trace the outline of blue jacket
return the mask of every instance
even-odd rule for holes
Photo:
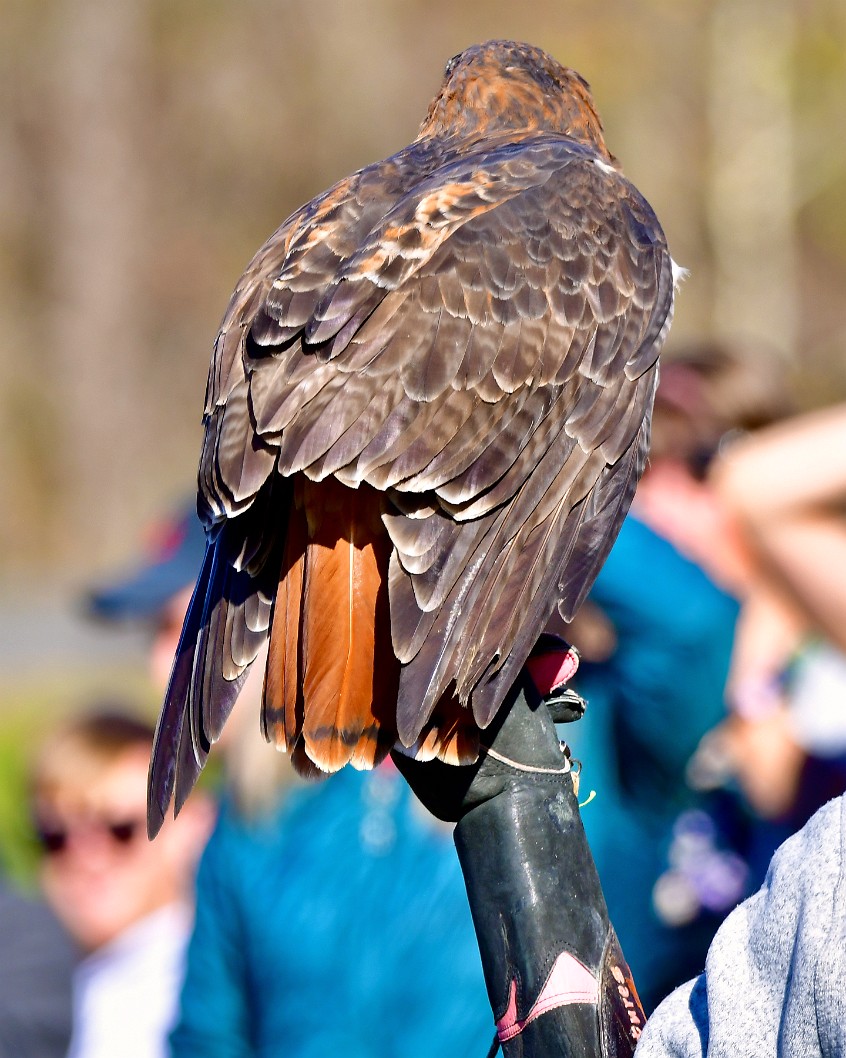
[[[462,877],[449,830],[424,815],[395,771],[389,767],[364,775],[349,768],[321,783],[294,789],[274,815],[250,824],[225,806],[202,860],[198,876],[196,925],[189,949],[180,1020],[172,1035],[173,1058],[326,1058],[327,1054],[355,1058],[461,1056],[486,1053],[494,1031]]]
[[[722,917],[743,894],[743,865],[721,850],[708,816],[712,800],[691,789],[686,780],[685,767],[703,735],[725,715],[724,692],[739,604],[716,586],[706,574],[648,527],[629,516],[590,596],[611,622],[618,640],[613,655],[603,664],[582,664],[577,685],[589,703],[584,719],[561,730],[575,757],[582,761],[581,800],[594,788],[598,796],[581,812],[612,918],[647,1010],[670,989],[701,968],[708,944]],[[655,886],[693,840],[711,880],[727,875],[724,907],[696,906],[698,878],[693,878],[688,907],[656,911]],[[687,825],[695,831],[689,841],[682,831]],[[704,903],[715,903],[707,892]]]

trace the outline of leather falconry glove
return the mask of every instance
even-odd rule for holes
[[[544,635],[506,700],[505,706],[487,731],[478,763],[463,767],[416,761],[394,752],[395,763],[423,804],[439,818],[456,822],[455,839],[466,885],[496,1027],[492,1055],[500,1044],[505,1058],[627,1058],[632,1055],[645,1018],[610,919],[580,818],[572,767],[566,747],[559,741],[553,719],[577,719],[585,704],[563,684],[574,673],[578,657],[561,640]]]

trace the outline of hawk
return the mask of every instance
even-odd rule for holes
[[[216,341],[207,384],[198,504],[207,532],[207,551],[184,626],[158,728],[150,777],[149,826],[155,834],[174,794],[177,812],[194,783],[252,664],[269,637],[262,720],[265,736],[287,750],[305,774],[374,766],[392,749],[460,765],[477,759],[480,738],[554,612],[569,620],[585,597],[616,536],[644,465],[659,353],[673,315],[674,267],[657,217],[609,153],[587,82],[534,45],[492,40],[454,56],[413,144],[341,181],[293,213],[257,252],[234,290]]]

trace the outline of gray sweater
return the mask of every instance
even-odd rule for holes
[[[73,969],[77,954],[65,932],[43,903],[27,900],[0,883],[0,1058],[59,1058],[66,1054],[71,1032],[72,1005],[71,986]]]
[[[800,832],[785,842],[773,856],[764,886],[726,919],[709,948],[704,974],[673,992],[650,1017],[636,1051],[636,1058],[746,1058],[805,1058],[846,1056],[846,888],[844,842],[846,835],[846,794],[822,807]]]

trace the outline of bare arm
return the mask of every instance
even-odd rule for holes
[[[846,650],[846,452],[846,406],[842,405],[789,422],[763,432],[733,447],[715,470],[714,483],[746,532],[750,542],[773,577],[780,583],[811,620],[836,643]]]

